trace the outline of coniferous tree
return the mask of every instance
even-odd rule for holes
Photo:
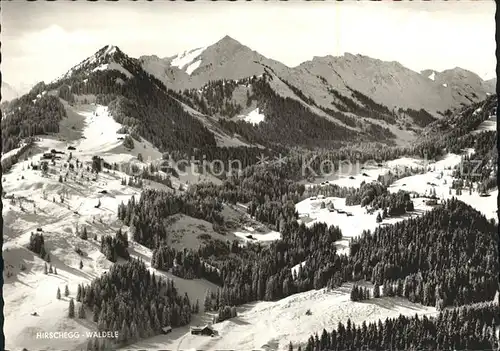
[[[65,287],[65,292],[64,293],[65,297],[68,297],[69,295],[69,289],[67,284]]]
[[[211,295],[209,290],[208,289],[204,299],[204,310],[207,311],[211,311],[212,309],[212,300]]]
[[[87,240],[88,238],[87,228],[85,227],[84,226],[81,237],[83,240]]]
[[[59,300],[61,299],[61,294],[59,286],[57,290],[57,295],[56,295]]]
[[[80,304],[79,307],[78,314],[78,318],[83,319],[87,318],[86,317],[86,314],[85,309],[83,304]]]
[[[74,318],[75,316],[75,307],[73,298],[71,298],[69,302],[68,317],[70,318]]]
[[[77,302],[81,302],[82,300],[82,287],[79,283],[78,285],[77,292],[76,300]]]

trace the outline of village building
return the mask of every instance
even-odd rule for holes
[[[216,332],[210,325],[206,325],[204,326],[198,326],[192,327],[190,328],[191,334],[196,335],[202,335],[213,336],[217,333]]]

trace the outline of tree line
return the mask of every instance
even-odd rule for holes
[[[401,316],[394,318],[388,318],[384,321],[355,324],[349,318],[346,323],[339,322],[337,326],[332,326],[331,332],[324,329],[322,333],[311,335],[304,345],[289,345],[289,351],[298,350],[310,351],[351,350],[374,350],[378,351],[391,350],[497,350],[499,346],[498,336],[496,330],[500,322],[500,310],[498,305],[495,301],[441,311],[437,317],[418,316]]]

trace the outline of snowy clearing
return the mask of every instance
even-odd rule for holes
[[[497,129],[497,117],[495,116],[490,116],[489,119],[486,120],[481,123],[476,130],[472,131],[472,134],[475,134],[480,133],[486,131],[496,131]]]
[[[265,120],[265,116],[261,113],[259,112],[259,108],[257,108],[245,115],[239,116],[242,119],[246,122],[256,125],[264,121]]]
[[[248,230],[246,231],[237,231],[233,234],[245,241],[253,242],[254,241],[264,242],[267,241],[273,241],[278,240],[282,237],[280,233],[275,231],[271,231],[267,233],[257,233],[253,230]]]
[[[340,322],[346,323],[349,317],[355,324],[360,324],[364,321],[368,322],[405,315],[433,315],[437,313],[435,308],[418,305],[401,298],[389,298],[385,297],[361,302],[350,302],[350,283],[333,290],[322,289],[296,294],[275,302],[260,302],[244,305],[238,309],[238,317],[211,325],[219,334],[214,337],[191,335],[188,328],[180,328],[167,335],[156,336],[124,348],[122,350],[137,349],[218,350],[224,349],[245,350],[260,350],[264,349],[287,350],[289,342],[293,342],[295,347],[306,342],[309,336],[314,333],[321,333],[323,329],[330,330]],[[204,324],[211,320],[211,313],[206,316],[202,316],[190,325]],[[311,315],[305,314],[310,309]]]
[[[394,224],[409,217],[422,214],[433,207],[426,205],[422,198],[413,198],[415,207],[414,211],[404,216],[392,217],[385,218],[380,224],[376,222],[377,212],[368,215],[366,208],[359,205],[351,206],[345,206],[346,198],[328,197],[317,200],[306,199],[296,204],[295,208],[299,214],[299,221],[304,223],[309,227],[316,223],[325,223],[329,226],[331,225],[338,226],[341,230],[343,235],[343,239],[336,242],[339,254],[348,254],[349,250],[349,242],[351,238],[359,236],[365,230],[374,230],[380,225],[385,225]],[[333,211],[332,213],[327,207],[321,208],[322,201],[326,204],[331,203],[336,210],[340,210],[342,212]]]

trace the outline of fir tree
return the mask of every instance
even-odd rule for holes
[[[88,239],[87,227],[84,227],[82,232],[81,239],[86,240]]]
[[[71,298],[69,302],[68,317],[70,318],[74,318],[75,316],[75,307],[73,298]]]
[[[79,306],[78,314],[78,318],[82,319],[86,318],[86,314],[85,310],[84,305],[82,302]]]
[[[67,284],[65,287],[65,292],[64,293],[65,297],[68,297],[69,295],[69,289]]]
[[[79,283],[78,285],[77,292],[76,300],[77,302],[81,302],[82,300],[82,287]]]
[[[62,299],[61,298],[61,294],[59,286],[57,290],[57,295],[56,295],[58,300]]]

